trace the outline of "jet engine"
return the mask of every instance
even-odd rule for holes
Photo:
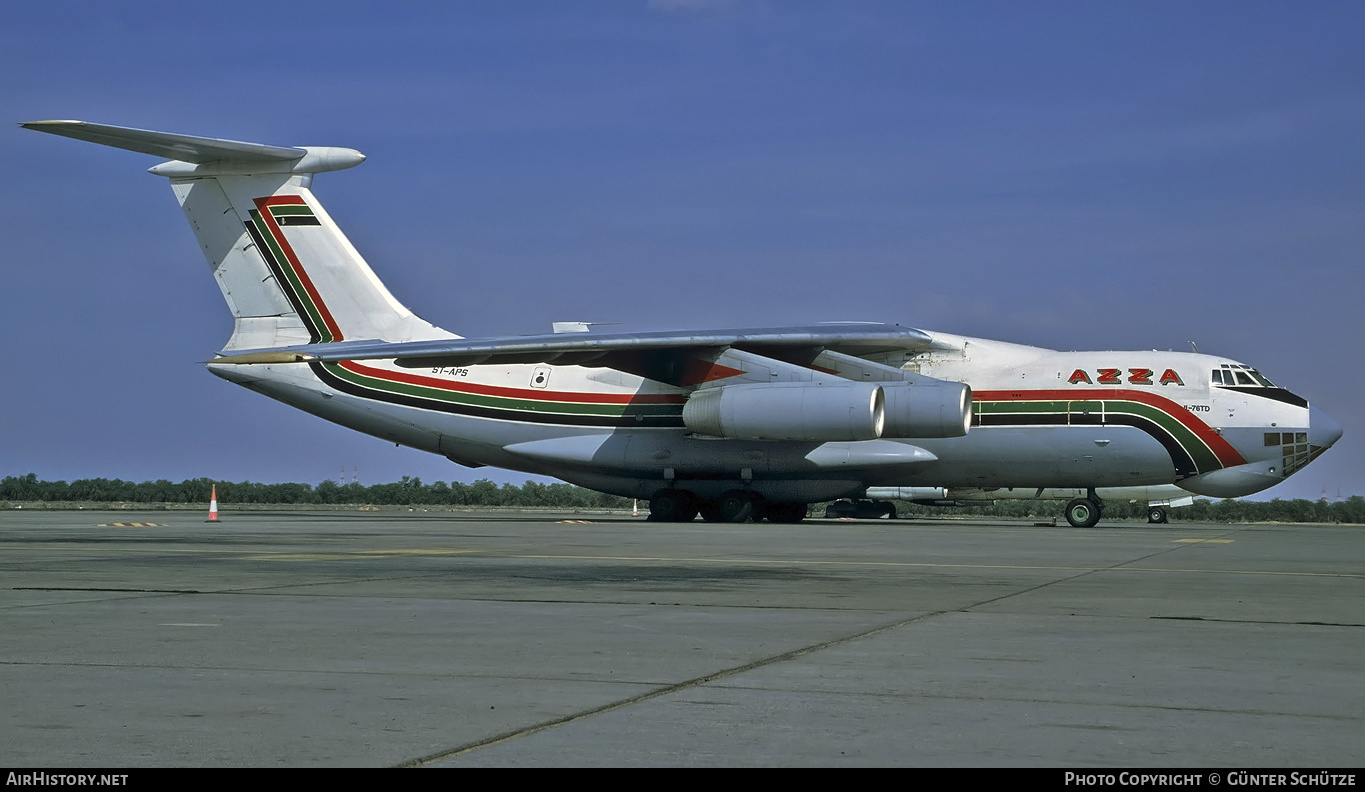
[[[696,391],[683,407],[683,421],[688,428],[700,434],[738,439],[827,441],[850,441],[871,440],[882,436],[885,419],[884,390],[876,383],[849,382],[828,383],[803,382],[735,385]]]
[[[925,383],[891,382],[883,383],[886,417],[882,437],[893,438],[947,438],[967,435],[972,415],[970,386],[960,383],[931,380]]]

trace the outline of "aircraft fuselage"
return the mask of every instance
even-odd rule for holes
[[[1066,352],[926,331],[934,341],[927,351],[883,354],[886,365],[972,387],[972,427],[964,437],[894,438],[845,443],[732,439],[700,436],[683,426],[680,416],[689,391],[612,369],[552,365],[446,366],[406,369],[384,361],[242,367],[211,364],[212,371],[337,423],[474,466],[487,465],[552,476],[614,494],[647,499],[662,487],[685,488],[706,499],[739,487],[779,502],[810,502],[853,494],[868,486],[1076,488],[1178,484],[1189,492],[1220,497],[1248,495],[1279,483],[1335,440],[1334,436],[1311,439],[1316,418],[1319,433],[1339,432],[1332,420],[1243,364],[1215,355],[1162,351]],[[929,454],[897,460],[906,449],[921,449]]]

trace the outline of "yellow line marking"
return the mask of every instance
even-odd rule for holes
[[[1235,540],[1231,539],[1212,538],[1208,539],[1184,539],[1174,540],[1174,543],[1183,543],[1190,544],[1197,543],[1220,544],[1229,544],[1234,542]]]
[[[127,523],[123,522],[116,522],[112,523],[107,523],[99,524],[95,527],[167,527],[163,524],[142,522],[131,522]]]

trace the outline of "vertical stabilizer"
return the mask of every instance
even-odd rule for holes
[[[415,316],[392,296],[305,185],[311,176],[290,175],[227,175],[172,179],[172,187],[212,268],[236,321],[236,330],[226,349],[236,349],[363,339],[401,341],[452,337]]]
[[[149,171],[168,178],[235,319],[234,332],[225,350],[366,339],[393,341],[426,340],[457,337],[417,317],[393,297],[313,195],[310,188],[313,174],[352,167],[364,161],[363,155],[351,149],[280,147],[70,121],[48,121],[23,124],[26,128],[171,158]]]

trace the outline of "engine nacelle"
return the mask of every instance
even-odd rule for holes
[[[961,383],[945,382],[915,383],[883,382],[886,418],[882,436],[890,438],[947,438],[967,435],[972,415],[970,387]]]
[[[876,439],[882,435],[885,418],[883,389],[875,383],[845,382],[825,383],[793,382],[786,383],[735,385],[696,391],[683,406],[683,420],[688,429],[701,434],[739,439],[829,441],[855,441]]]

